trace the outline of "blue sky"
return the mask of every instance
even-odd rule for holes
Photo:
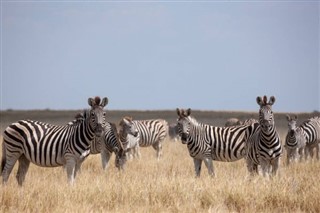
[[[1,110],[12,109],[78,109],[87,108],[87,98],[98,95],[109,98],[108,109],[132,109],[143,110],[187,108],[206,110],[258,111],[256,96],[276,96],[274,110],[284,112],[309,112],[320,109],[319,38],[319,1],[313,1],[232,1],[174,2],[164,1],[150,2],[124,1],[120,2],[104,1],[89,2],[85,1],[27,1],[1,1]]]

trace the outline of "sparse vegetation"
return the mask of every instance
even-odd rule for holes
[[[129,161],[126,165],[124,172],[119,172],[114,165],[114,155],[110,161],[110,165],[105,172],[101,169],[100,155],[92,155],[82,164],[82,169],[73,186],[68,185],[67,177],[62,167],[54,168],[42,168],[31,164],[23,187],[19,187],[15,179],[17,164],[12,173],[6,186],[0,184],[1,200],[0,211],[5,212],[320,212],[320,186],[318,182],[320,178],[320,162],[314,161],[291,164],[288,168],[284,165],[285,157],[283,153],[279,174],[276,178],[267,180],[260,176],[250,179],[244,159],[234,163],[214,162],[216,177],[211,179],[203,165],[200,179],[194,177],[193,162],[188,153],[186,146],[178,142],[174,142],[167,139],[163,145],[163,157],[158,163],[153,148],[141,148],[141,159]],[[117,111],[109,113],[109,118],[114,122],[118,122],[123,115],[131,115],[140,119],[139,115],[151,118],[163,118],[172,123],[176,118],[174,111],[165,113],[145,112],[134,113]],[[57,116],[49,115],[50,119],[44,121],[55,123],[70,121],[76,113],[62,114],[65,118],[60,117],[57,111]],[[283,139],[287,129],[284,115],[275,114],[277,126]],[[245,117],[245,113],[238,116],[226,114],[225,116],[220,116],[218,121],[212,117],[206,116],[212,123],[217,122],[222,126],[228,117],[237,117],[241,119]],[[5,116],[6,120],[1,119],[1,127],[6,126],[20,116],[15,113],[15,117]],[[211,112],[195,112],[195,117],[206,117],[202,114]],[[46,117],[34,112],[35,116]],[[311,117],[309,113],[305,117]],[[299,118],[304,119],[300,114]]]

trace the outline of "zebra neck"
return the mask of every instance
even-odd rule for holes
[[[119,132],[119,136],[120,142],[124,143],[127,142],[128,137],[128,133],[125,132],[121,130]]]
[[[196,143],[202,140],[201,139],[201,138],[206,135],[205,132],[205,127],[208,125],[203,124],[196,122],[198,123],[193,123],[193,124],[190,128],[190,132],[188,138],[187,143]]]
[[[271,129],[267,131],[263,130],[263,128],[261,128],[260,135],[260,141],[261,141],[266,144],[271,144],[278,140],[278,136],[275,126],[271,126],[273,127]]]
[[[90,124],[89,111],[85,111],[84,113],[84,117],[83,121],[82,121],[77,129],[77,133],[80,136],[81,140],[82,143],[87,146],[90,147],[91,142],[94,140],[95,136],[94,130],[92,128]]]

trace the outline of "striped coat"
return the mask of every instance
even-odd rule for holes
[[[68,124],[64,126],[57,126],[38,121],[26,120],[17,121],[6,128],[3,135],[1,170],[1,174],[3,179],[3,183],[7,182],[11,172],[16,162],[19,161],[17,176],[18,185],[22,185],[29,167],[30,162],[39,166],[48,167],[65,166],[67,173],[69,182],[73,183],[76,174],[80,167],[83,160],[87,157],[90,152],[90,144],[95,136],[100,136],[103,132],[103,127],[105,124],[105,113],[103,109],[107,102],[107,98],[104,98],[101,103],[99,96],[94,99],[89,97],[88,102],[92,109],[84,111],[84,118],[81,122],[77,122],[72,125]]]
[[[216,127],[198,122],[194,117],[190,116],[191,112],[191,109],[185,110],[181,109],[177,109],[178,119],[177,121],[178,129],[183,144],[186,144],[190,155],[193,159],[196,176],[200,176],[202,162],[204,162],[210,175],[214,176],[214,172],[212,160],[226,162],[231,162],[239,160],[245,157],[245,149],[247,140],[257,129],[259,125],[257,123],[253,123],[250,125],[241,125],[229,127]]]

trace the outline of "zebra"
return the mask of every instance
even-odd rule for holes
[[[116,124],[110,122],[106,122],[106,124],[104,127],[104,131],[103,135],[99,137],[95,137],[94,139],[91,143],[90,150],[90,154],[100,154],[101,156],[102,170],[106,170],[109,164],[109,160],[114,152],[116,156],[115,161],[115,165],[120,171],[124,166],[126,160],[123,160],[124,156],[126,153],[124,152],[122,144],[120,142],[118,135]],[[75,120],[69,123],[70,124],[81,121],[83,118],[84,120],[83,114],[80,113],[76,115]]]
[[[119,123],[119,130],[118,132],[119,140],[121,144],[122,148],[126,154],[127,158],[130,158],[131,150],[132,149],[136,147],[139,141],[138,133],[139,135],[139,133],[135,125],[134,125],[131,117],[126,116],[122,118]]]
[[[211,177],[215,176],[212,160],[227,162],[233,162],[241,159],[245,157],[245,148],[246,142],[250,135],[254,134],[259,125],[256,123],[249,125],[243,125],[228,127],[217,127],[201,123],[191,116],[191,110],[190,108],[186,110],[177,108],[176,110],[178,115],[177,124],[182,143],[187,145],[190,156],[193,158],[196,177],[200,176],[202,160],[204,162]]]
[[[312,159],[314,154],[313,151],[314,147],[316,150],[316,156],[317,160],[319,160],[320,140],[320,117],[316,117],[318,116],[314,117],[313,117],[307,120],[300,125],[300,127],[304,134],[306,139],[306,146],[305,151],[306,157],[307,159],[310,154],[310,156]]]
[[[297,127],[297,116],[289,117],[291,116],[287,115],[286,116],[288,123],[288,132],[286,136],[286,139],[284,147],[285,147],[287,154],[287,165],[289,165],[291,161],[293,161],[297,160],[297,156],[299,155],[300,157],[300,161],[302,161],[303,156],[307,157],[306,152],[305,154],[306,138],[303,130],[301,127]]]
[[[227,127],[241,125],[250,125],[254,123],[258,123],[259,121],[253,118],[250,118],[242,121],[236,118],[231,118],[227,120],[225,124],[225,127]]]
[[[90,144],[95,136],[101,136],[103,132],[103,127],[105,124],[105,116],[106,112],[102,109],[107,105],[108,101],[106,97],[101,100],[100,97],[88,98],[88,103],[91,109],[84,111],[84,119],[74,123],[73,125],[68,124],[63,126],[58,126],[38,121],[28,120],[21,120],[11,124],[5,130],[3,136],[2,151],[1,172],[3,184],[7,183],[8,179],[17,160],[19,161],[19,165],[16,177],[18,184],[22,186],[31,161],[38,166],[47,167],[65,166],[69,183],[73,184],[76,174],[85,158],[90,154]]]
[[[250,119],[247,119],[243,121],[240,122],[241,125],[250,125],[254,123],[259,123],[259,121],[253,118],[248,118]]]
[[[133,151],[140,159],[141,153],[140,155],[139,147],[146,147],[151,146],[156,150],[157,154],[156,153],[158,161],[161,158],[162,154],[162,143],[166,137],[168,133],[168,122],[162,119],[152,119],[150,120],[134,120],[132,121],[133,123],[136,127],[138,131],[137,139],[138,141],[137,145],[134,147]]]
[[[237,118],[230,118],[226,121],[225,126],[225,127],[236,126],[241,124],[241,121]]]
[[[259,129],[250,137],[248,141],[246,150],[247,156],[246,158],[247,162],[247,167],[250,174],[258,173],[258,165],[261,165],[262,172],[264,177],[269,176],[270,171],[272,175],[276,175],[280,162],[280,158],[282,154],[282,146],[280,138],[275,126],[274,115],[273,116],[272,106],[275,102],[275,97],[273,96],[270,97],[269,101],[267,101],[267,96],[262,97],[264,98],[258,97],[256,99],[257,103],[260,107],[259,112]]]

